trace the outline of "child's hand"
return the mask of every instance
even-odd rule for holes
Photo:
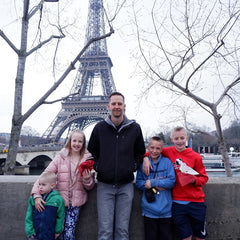
[[[44,205],[42,205],[46,203],[42,198],[38,197],[34,199],[35,203],[35,208],[40,212],[44,211],[45,209]]]
[[[148,179],[145,183],[145,188],[150,189],[151,187],[151,181],[149,180]]]
[[[60,234],[55,233],[55,239],[57,239],[60,235]]]
[[[91,171],[87,169],[86,168],[83,172],[83,180],[85,181],[89,181],[92,175],[91,176]]]

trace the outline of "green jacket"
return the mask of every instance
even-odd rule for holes
[[[46,204],[44,205],[45,209],[43,212],[38,212],[35,207],[35,202],[32,196],[29,199],[28,203],[28,207],[25,220],[25,232],[28,237],[36,234],[36,238],[39,239],[49,240],[54,239],[55,233],[59,234],[63,231],[65,205],[63,199],[60,195],[58,191],[51,191],[45,200]]]

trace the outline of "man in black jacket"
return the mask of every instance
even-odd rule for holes
[[[129,238],[128,229],[132,205],[132,201],[134,192],[133,185],[134,176],[133,173],[138,167],[145,152],[145,147],[141,129],[139,125],[134,120],[130,120],[124,115],[125,107],[124,97],[120,92],[115,92],[110,95],[108,107],[110,114],[105,120],[98,123],[93,130],[88,145],[88,150],[92,153],[95,162],[94,167],[97,172],[98,185],[97,192],[98,224],[98,240],[112,240],[114,236],[114,240],[128,240]]]

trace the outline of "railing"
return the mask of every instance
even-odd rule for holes
[[[18,153],[27,152],[31,152],[36,151],[34,152],[41,151],[39,152],[44,151],[56,151],[60,150],[63,146],[63,144],[56,143],[54,144],[48,144],[36,145],[26,146],[22,146],[18,148]],[[1,149],[0,152],[0,154],[4,154],[8,153],[8,149]]]

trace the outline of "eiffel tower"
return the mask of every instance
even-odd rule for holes
[[[58,142],[65,130],[67,130],[67,136],[75,129],[79,129],[83,130],[90,125],[103,119],[108,115],[107,105],[108,103],[108,96],[116,90],[111,71],[112,63],[107,51],[106,39],[101,39],[101,40],[93,42],[87,49],[83,55],[79,60],[80,64],[74,83],[70,92],[70,96],[62,102],[62,108],[43,135],[42,137],[45,142]],[[103,0],[90,0],[89,4],[87,28],[85,42],[88,42],[91,38],[99,37],[105,34],[104,11],[103,4]]]

